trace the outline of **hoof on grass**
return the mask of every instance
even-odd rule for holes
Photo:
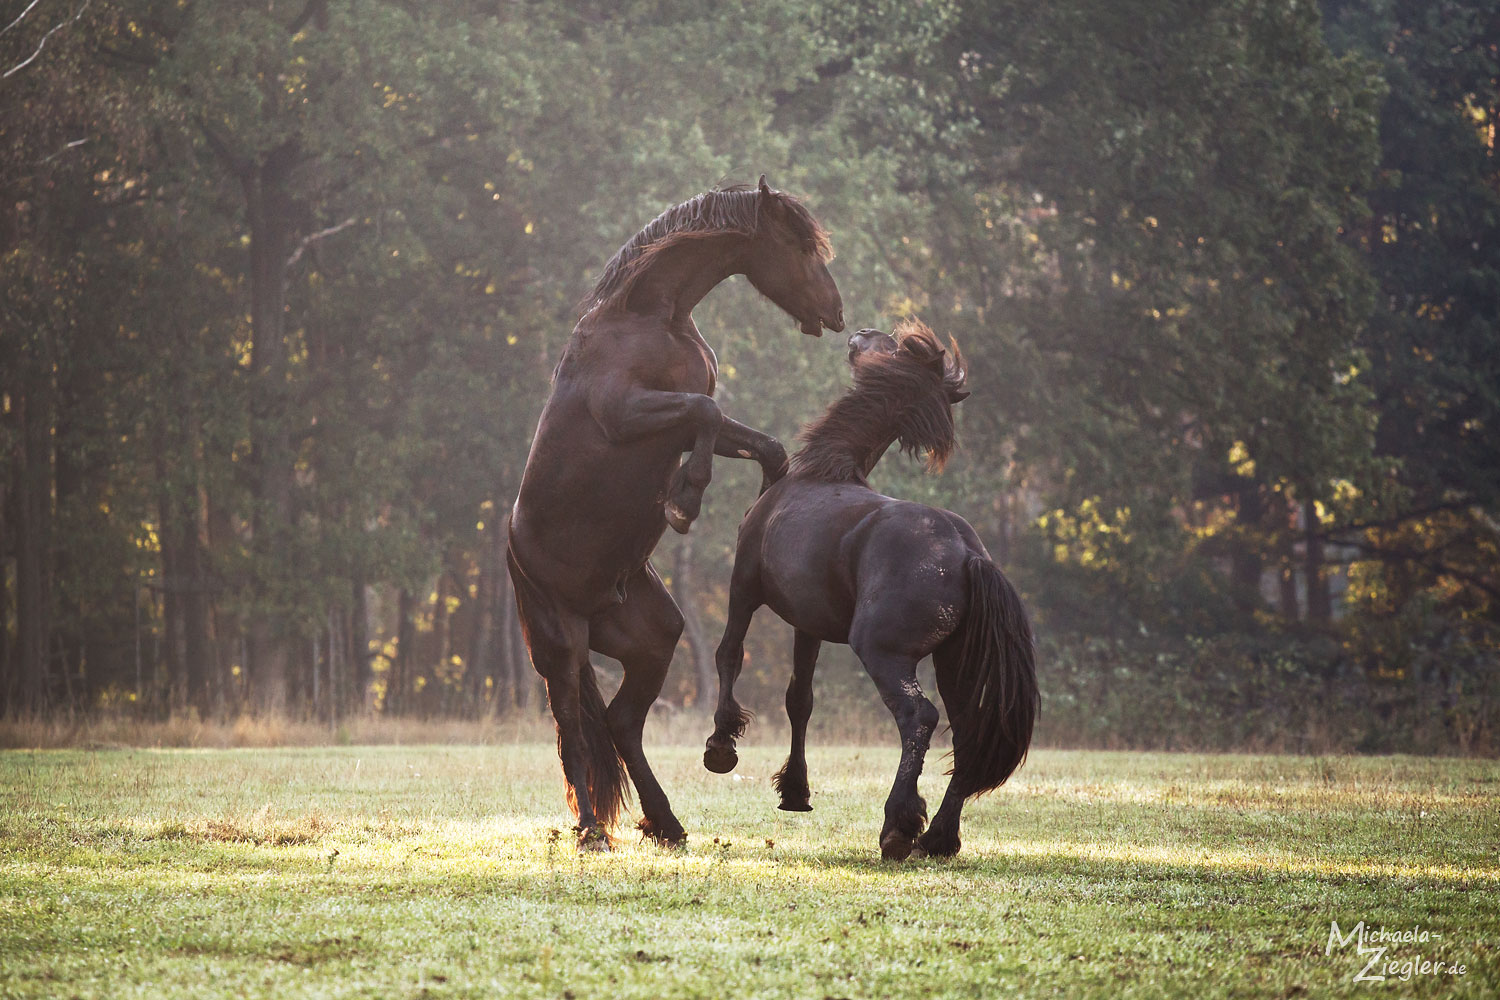
[[[578,830],[578,851],[583,852],[611,852],[613,845],[608,833],[600,827],[595,826]]]
[[[808,812],[812,811],[812,807],[807,800],[794,801],[784,800],[778,804],[778,809],[785,811],[802,812]]]
[[[643,818],[638,825],[644,839],[667,849],[676,849],[685,847],[688,835],[674,819],[670,824],[657,824],[648,819]]]
[[[915,843],[914,839],[897,831],[891,831],[882,837],[880,846],[883,859],[891,861],[905,861],[911,854]]]
[[[930,830],[917,842],[916,849],[920,851],[924,857],[945,858],[954,856],[958,854],[961,846],[961,842],[957,835],[945,836],[934,836]]]

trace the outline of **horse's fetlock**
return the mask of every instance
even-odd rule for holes
[[[735,701],[731,701],[717,710],[714,717],[716,728],[716,735],[722,734],[732,741],[743,736],[750,720],[750,714]]]

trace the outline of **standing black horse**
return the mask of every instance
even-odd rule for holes
[[[510,523],[508,561],[532,663],[545,680],[559,735],[559,751],[583,846],[605,846],[626,792],[626,770],[639,793],[643,833],[665,843],[679,843],[685,835],[642,751],[643,723],[661,688],[684,623],[679,609],[647,560],[668,524],[683,533],[697,516],[714,454],[758,460],[767,485],[786,473],[786,453],[774,439],[724,417],[711,397],[716,385],[717,361],[691,319],[691,310],[715,285],[734,274],[745,274],[754,287],[797,320],[806,335],[843,330],[841,296],[825,265],[830,253],[826,234],[810,212],[792,196],[768,188],[762,176],[759,186],[713,190],[667,210],[626,243],[604,269],[555,371],[552,390],[540,419]],[[590,649],[621,661],[623,683],[606,709],[589,658]]]
[[[1000,786],[1023,760],[1030,743],[1038,702],[1032,633],[1019,596],[992,561],[968,522],[948,511],[883,496],[869,488],[866,477],[893,441],[909,453],[927,452],[929,469],[940,470],[956,443],[951,406],[967,397],[965,366],[955,344],[950,356],[928,328],[912,320],[897,328],[897,338],[864,329],[849,339],[855,384],[801,435],[806,446],[793,457],[789,475],[764,492],[741,524],[731,584],[726,631],[716,654],[720,686],[714,733],[707,742],[704,765],[723,774],[738,762],[734,746],[749,719],[732,694],[742,663],[744,638],[754,611],[764,603],[795,628],[793,674],[785,700],[792,727],[791,753],[775,780],[783,810],[809,810],[805,733],[812,706],[812,678],[821,641],[848,643],[859,656],[900,728],[902,752],[880,839],[883,857],[900,860],[916,852],[949,857],[960,849],[959,825],[964,799]],[[916,783],[939,715],[915,681],[916,664],[932,654],[938,687],[949,714],[954,744],[952,778],[930,829]]]

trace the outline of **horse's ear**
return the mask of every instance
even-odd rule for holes
[[[970,391],[963,389],[949,390],[948,396],[950,404],[956,404],[961,402],[966,399],[971,395]]]
[[[926,363],[928,368],[933,371],[941,377],[946,374],[946,364],[945,359],[946,349],[934,344],[937,352],[929,358]]]
[[[765,174],[761,174],[759,179],[758,186],[760,192],[763,196],[770,197],[773,193],[767,183],[767,178]]]

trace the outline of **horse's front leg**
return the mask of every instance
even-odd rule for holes
[[[665,517],[674,530],[685,534],[700,512],[703,493],[711,480],[713,455],[723,417],[717,404],[711,397],[700,393],[655,391],[636,387],[616,388],[612,391],[600,391],[590,402],[591,412],[610,443],[625,444],[650,436],[684,430],[694,435],[690,455],[675,475],[665,501]]]
[[[761,493],[782,478],[788,470],[788,459],[784,448],[776,438],[727,417],[723,417],[715,444],[715,454],[722,457],[733,457],[756,460],[760,465],[763,473]]]
[[[743,735],[750,716],[734,698],[733,688],[743,666],[743,642],[754,613],[761,603],[758,595],[748,581],[749,574],[744,572],[741,559],[737,558],[731,586],[725,632],[716,651],[716,661],[719,683],[714,732],[707,740],[703,759],[705,768],[716,773],[727,773],[735,768],[738,760],[735,745],[737,738]]]

